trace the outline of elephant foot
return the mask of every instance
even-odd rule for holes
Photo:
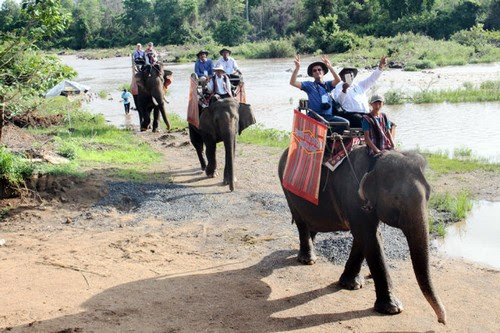
[[[212,172],[207,172],[206,170],[206,174],[208,178],[214,178],[218,176],[218,173],[216,171]]]
[[[159,132],[159,129],[158,128],[154,128],[153,127],[152,132],[157,133]]]
[[[391,293],[388,300],[386,299],[382,301],[377,299],[374,306],[375,311],[376,311],[383,314],[397,314],[402,312],[403,310],[403,306],[401,302],[394,296]]]
[[[364,278],[359,274],[354,277],[349,277],[343,274],[342,274],[339,280],[339,284],[345,289],[352,290],[357,290],[362,288],[364,284]]]
[[[147,131],[147,128],[142,128],[141,126],[140,131],[142,132]]]
[[[205,165],[201,165],[201,170],[204,171],[206,170],[206,166]]]
[[[312,265],[316,263],[317,257],[313,251],[305,252],[299,251],[298,257],[298,261],[303,264],[308,265]]]

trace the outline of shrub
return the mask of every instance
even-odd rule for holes
[[[1,146],[0,149],[0,179],[6,180],[9,184],[13,186],[17,186],[24,183],[24,179],[32,175],[33,169],[32,165],[28,163],[20,157],[13,154],[7,151],[5,147]]]
[[[271,58],[278,58],[291,57],[295,55],[296,51],[292,44],[289,40],[285,39],[282,39],[277,41],[273,41],[269,43],[269,50],[268,57]]]
[[[77,149],[76,145],[71,142],[65,141],[63,141],[60,145],[57,150],[57,154],[68,159],[72,160],[76,159],[78,155],[77,153]]]
[[[292,37],[292,41],[293,45],[298,52],[301,53],[310,53],[314,52],[315,48],[314,44],[314,40],[301,33],[297,33]]]
[[[404,96],[402,92],[400,91],[389,91],[385,93],[385,103],[389,105],[402,104],[404,103]]]

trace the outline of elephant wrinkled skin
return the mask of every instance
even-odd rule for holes
[[[297,196],[283,188],[292,216],[298,228],[300,243],[298,261],[307,264],[313,264],[316,259],[313,242],[317,232],[329,232],[350,229],[353,236],[353,243],[349,258],[338,282],[346,289],[358,289],[362,287],[363,279],[360,275],[361,263],[366,259],[375,284],[376,295],[375,310],[382,313],[394,314],[402,311],[402,304],[394,295],[391,281],[385,259],[380,234],[378,230],[380,221],[402,230],[408,242],[414,271],[421,291],[436,313],[439,322],[445,323],[446,319],[445,309],[434,290],[429,271],[429,243],[427,213],[427,204],[430,193],[430,188],[423,174],[425,159],[416,153],[391,151],[383,154],[378,160],[373,170],[367,174],[369,159],[364,148],[357,148],[350,155],[356,177],[346,160],[332,174],[326,167],[322,168],[319,202],[317,206]],[[288,149],[282,155],[279,165],[279,177],[282,182]],[[371,209],[362,208],[369,201]]]

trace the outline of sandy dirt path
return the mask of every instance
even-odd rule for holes
[[[88,180],[76,183],[54,196],[45,195],[43,204],[26,201],[13,210],[0,223],[0,233],[6,244],[0,248],[0,331],[7,332],[377,332],[497,332],[500,325],[500,276],[499,271],[433,254],[431,268],[436,288],[448,312],[448,325],[441,325],[419,290],[409,260],[390,261],[395,292],[405,307],[403,313],[393,316],[382,316],[373,311],[374,287],[372,279],[359,291],[341,290],[336,283],[344,267],[320,257],[316,265],[304,266],[297,263],[298,236],[283,205],[283,198],[276,171],[281,150],[241,144],[237,146],[236,191],[231,193],[221,185],[221,177],[208,179],[200,172],[194,149],[186,144],[188,137],[180,133],[165,135],[142,133],[142,137],[164,153],[162,162],[145,172],[153,174],[156,181],[144,184],[129,183],[110,177],[110,170],[93,170]],[[223,156],[219,154],[219,172],[222,173]],[[362,273],[368,277],[368,268],[363,266]]]

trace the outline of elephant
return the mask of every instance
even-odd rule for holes
[[[224,142],[225,152],[224,185],[229,185],[230,191],[234,191],[234,164],[236,141],[236,136],[249,126],[255,123],[255,119],[249,105],[248,104],[238,103],[234,98],[226,98],[211,103],[209,107],[203,108],[199,104],[199,129],[189,123],[189,130],[190,140],[196,150],[200,163],[201,168],[210,179],[216,176],[216,144],[219,142]],[[207,164],[203,153],[205,145],[206,150]]]
[[[304,264],[314,264],[316,260],[314,249],[314,240],[317,232],[352,231],[353,243],[348,260],[338,282],[344,288],[353,290],[361,288],[364,282],[360,272],[362,261],[366,260],[375,284],[376,298],[374,309],[378,312],[388,314],[397,314],[403,310],[402,304],[394,295],[391,281],[385,260],[380,233],[378,229],[380,222],[401,229],[408,242],[413,267],[420,289],[436,314],[439,322],[444,324],[446,320],[446,311],[435,291],[431,281],[429,265],[429,246],[427,206],[430,194],[430,187],[423,174],[426,162],[422,156],[413,152],[388,151],[378,158],[372,170],[368,172],[370,159],[364,147],[357,147],[349,155],[349,160],[343,162],[333,173],[322,165],[318,205],[313,204],[283,188],[284,193],[293,219],[298,229],[300,245],[298,261]],[[284,171],[288,155],[287,149],[280,159],[278,173],[282,184]]]
[[[166,125],[167,129],[170,129],[170,124],[166,115],[166,111],[164,99],[164,84],[166,81],[168,76],[172,74],[172,72],[163,69],[163,65],[157,64],[147,69],[147,68],[135,74],[135,78],[138,86],[138,92],[136,104],[139,114],[141,131],[147,130],[151,122],[150,115],[153,110],[153,132],[158,132],[158,124],[160,113]]]

